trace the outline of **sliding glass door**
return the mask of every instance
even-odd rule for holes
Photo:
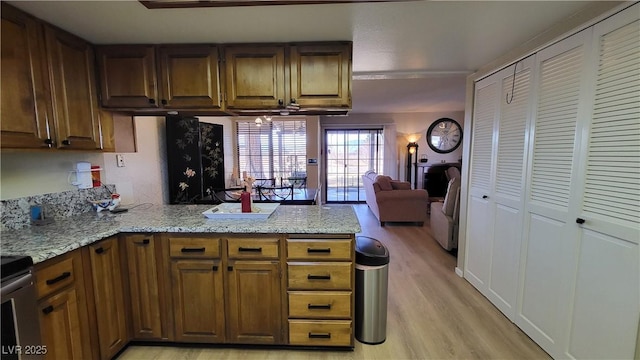
[[[365,201],[365,194],[361,177],[367,170],[381,171],[383,167],[383,129],[326,129],[324,142],[326,158],[325,181],[325,198],[327,203],[344,202],[352,203]]]

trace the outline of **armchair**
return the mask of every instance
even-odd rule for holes
[[[447,192],[443,202],[432,202],[430,205],[430,223],[433,236],[444,249],[451,250],[458,247],[458,227],[459,213],[460,191],[460,177],[458,171],[458,177],[451,178],[448,184]]]

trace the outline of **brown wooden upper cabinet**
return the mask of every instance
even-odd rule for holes
[[[351,108],[351,73],[352,47],[351,43],[319,43],[319,44],[267,46],[257,45],[233,45],[225,48],[226,89],[226,105],[228,109],[243,109],[256,110],[281,109],[290,106],[303,108]]]
[[[90,44],[62,30],[46,25],[34,18],[2,2],[2,92],[2,108],[1,136],[2,148],[35,148],[86,149],[94,150],[100,148],[99,120],[97,112],[93,50]]]
[[[1,80],[0,139],[3,148],[49,148],[55,137],[53,133],[52,112],[50,105],[49,78],[46,66],[45,48],[42,24],[34,18],[2,2],[1,6]]]
[[[94,56],[92,45],[73,35],[54,27],[46,25],[45,30],[48,63],[51,76],[51,90],[58,149],[100,149],[99,120],[95,81]]]
[[[301,108],[310,107],[333,108],[351,108],[351,57],[352,48],[351,44],[329,44],[327,45],[304,45],[292,46],[290,54],[291,88],[291,94],[289,102],[298,104]]]
[[[97,60],[99,71],[102,106],[106,108],[129,109],[218,109],[222,108],[219,74],[218,47],[209,45],[169,45],[157,47],[152,45],[111,45],[97,47]]]
[[[202,109],[222,109],[221,95],[222,93],[219,72],[219,51],[217,46],[205,45],[199,46],[193,45],[177,46],[161,46],[158,51],[160,60],[159,72],[160,76],[161,103],[164,108],[179,109],[197,108]]]
[[[112,45],[96,47],[101,95],[101,106],[108,108],[158,108],[158,96],[156,76],[155,49],[153,45]]]
[[[243,46],[229,46],[225,48],[226,88],[226,106],[230,109],[276,109],[284,107],[286,99],[285,78],[285,46]]]

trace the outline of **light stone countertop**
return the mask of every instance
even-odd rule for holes
[[[154,205],[149,207],[143,205],[115,215],[107,212],[97,214],[92,212],[56,221],[47,225],[29,227],[24,229],[3,231],[0,234],[0,254],[5,255],[27,255],[33,258],[35,264],[122,232],[159,233],[210,233],[225,234],[229,233],[250,234],[280,233],[287,234],[355,234],[362,230],[352,206],[348,205],[303,206],[293,205],[280,205],[268,219],[207,219],[201,214],[213,205]]]

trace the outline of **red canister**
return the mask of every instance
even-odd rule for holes
[[[244,190],[241,194],[240,198],[241,202],[241,208],[243,213],[247,213],[251,212],[251,204],[250,193]]]

